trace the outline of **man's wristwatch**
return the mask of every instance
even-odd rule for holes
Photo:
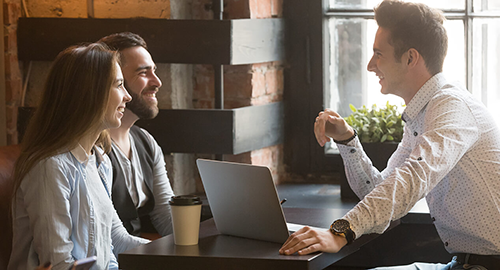
[[[351,244],[354,240],[356,237],[354,232],[351,228],[349,221],[348,221],[344,219],[338,219],[332,223],[330,227],[330,231],[335,235],[337,235],[345,237],[347,241],[347,245]]]

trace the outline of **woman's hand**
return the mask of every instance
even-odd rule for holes
[[[290,255],[296,252],[300,255],[304,255],[319,251],[322,252],[334,253],[338,252],[341,248],[347,244],[345,237],[335,235],[328,230],[320,231],[311,229],[311,228],[306,226],[291,235],[283,245],[279,251],[280,254],[285,255]]]

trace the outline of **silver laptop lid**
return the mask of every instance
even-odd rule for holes
[[[279,243],[284,243],[289,235],[283,212],[269,168],[262,166],[198,159],[197,164],[210,207],[216,226],[220,233],[230,235]]]

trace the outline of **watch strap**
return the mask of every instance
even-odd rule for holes
[[[354,240],[355,237],[353,236],[355,235],[351,228],[347,229],[344,233],[345,237],[347,241],[347,245],[351,244]]]
[[[338,141],[334,139],[333,141],[338,144],[343,144],[345,145],[351,141],[357,136],[357,132],[356,129],[353,128],[354,134],[354,135],[349,138],[345,140],[342,140]]]

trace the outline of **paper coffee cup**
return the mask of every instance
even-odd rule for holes
[[[198,244],[201,210],[202,202],[198,196],[190,195],[181,195],[179,196],[173,196],[169,201],[171,209],[174,239],[174,243],[177,245],[194,245]]]

